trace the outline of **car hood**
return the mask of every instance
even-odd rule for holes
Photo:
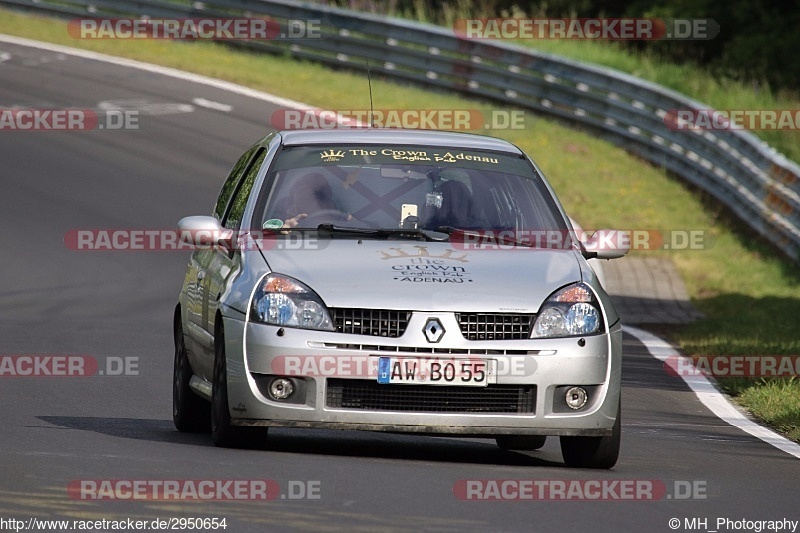
[[[532,313],[538,311],[542,302],[558,288],[581,279],[581,273],[576,253],[570,250],[554,250],[519,248],[496,250],[460,250],[448,243],[345,239],[306,241],[303,247],[316,249],[283,249],[279,241],[259,241],[259,245],[271,271],[288,275],[306,284],[317,293],[327,306],[434,311]]]

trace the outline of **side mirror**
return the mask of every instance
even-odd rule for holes
[[[216,246],[221,246],[231,250],[234,231],[223,227],[215,217],[207,216],[190,216],[181,219],[178,223],[180,241],[201,248],[212,248]]]
[[[584,249],[583,254],[585,258],[612,259],[620,258],[626,255],[630,249],[630,237],[626,232],[617,230],[604,229],[596,231],[588,240],[583,242]]]

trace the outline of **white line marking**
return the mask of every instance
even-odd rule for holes
[[[769,429],[759,425],[750,419],[727,400],[703,374],[681,377],[704,405],[723,421],[795,457],[800,459],[800,445],[789,440]],[[650,333],[640,329],[628,326],[623,326],[624,331],[636,337],[645,347],[652,356],[664,362],[669,358],[684,357],[666,341]],[[692,364],[691,358],[686,357],[688,366]]]
[[[0,42],[40,49],[103,62],[145,71],[210,86],[275,104],[281,106],[297,109],[313,109],[313,107],[299,102],[283,98],[236,84],[171,68],[79,49],[0,34]]]
[[[177,69],[155,65],[130,59],[122,58],[94,52],[22,38],[0,34],[0,42],[39,49],[117,65],[149,72],[204,85],[263,101],[271,103],[282,108],[308,111],[319,110],[315,107],[296,101],[280,97],[233,83],[183,71]],[[345,124],[354,124],[354,119],[337,115],[337,122]]]
[[[10,58],[11,60],[11,54],[7,52],[1,52],[0,50],[0,63],[8,61]]]
[[[152,102],[142,99],[135,99],[131,100],[108,100],[102,101],[97,104],[98,109],[105,111],[136,111],[145,115],[167,115],[193,112],[195,108],[191,104],[175,103],[158,103]]]
[[[226,104],[205,99],[206,98],[193,98],[192,103],[198,106],[210,109],[215,110],[226,112],[232,112],[233,106]]]
[[[0,42],[41,49],[137,69],[209,86],[268,102],[282,107],[301,110],[314,110],[312,106],[232,83],[175,69],[83,50],[0,34]],[[714,414],[727,423],[742,430],[795,457],[800,458],[800,445],[790,441],[772,431],[757,424],[746,417],[726,400],[724,396],[703,376],[682,376],[684,380],[700,399]],[[654,357],[664,361],[669,357],[676,357],[681,355],[665,341],[647,332],[626,325],[623,329],[638,339]]]

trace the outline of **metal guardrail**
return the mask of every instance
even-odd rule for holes
[[[800,166],[774,151],[750,133],[739,130],[710,131],[669,129],[664,119],[671,110],[706,110],[710,107],[662,87],[610,69],[589,65],[510,44],[459,38],[450,29],[286,0],[211,0],[204,2],[157,0],[0,0],[0,5],[66,17],[269,17],[286,31],[291,21],[319,21],[319,38],[238,42],[234,44],[269,53],[284,54],[349,69],[365,70],[367,57],[372,71],[391,77],[501,102],[547,114],[590,130],[657,166],[662,166],[721,201],[748,225],[796,261],[800,261]]]

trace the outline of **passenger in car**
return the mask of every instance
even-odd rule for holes
[[[472,195],[469,189],[463,182],[455,180],[450,180],[443,183],[437,187],[437,191],[442,197],[441,207],[437,209],[428,220],[425,226],[430,229],[435,229],[444,226],[459,228],[471,227],[473,223],[472,213],[473,209],[473,200]]]

